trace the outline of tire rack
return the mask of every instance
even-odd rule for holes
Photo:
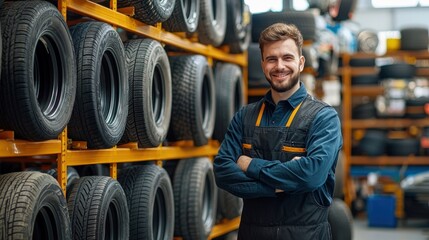
[[[52,160],[48,158],[46,160],[36,159],[39,161],[57,161],[58,181],[65,195],[67,180],[67,166],[102,164],[110,164],[110,177],[117,179],[117,164],[122,163],[148,161],[154,161],[161,166],[164,160],[169,160],[202,156],[212,157],[217,154],[220,142],[210,139],[208,144],[204,146],[194,147],[192,141],[182,141],[168,144],[172,146],[161,146],[154,148],[138,148],[137,143],[129,143],[108,149],[92,150],[86,150],[86,142],[73,142],[67,138],[67,128],[62,132],[58,139],[36,142],[15,139],[13,131],[4,131],[0,129],[0,158],[7,158],[7,161],[13,161],[17,157],[23,158],[18,162],[34,162],[33,156],[52,156]],[[191,53],[200,54],[206,56],[210,65],[213,65],[213,60],[234,63],[241,66],[244,80],[244,96],[247,96],[247,52],[240,54],[228,54],[228,47],[217,48],[199,43],[182,33],[172,33],[163,30],[160,23],[150,26],[130,17],[134,12],[134,8],[117,9],[117,0],[111,0],[109,8],[100,5],[86,0],[58,0],[58,9],[66,20],[68,10],[124,29],[138,35],[154,39],[163,44],[173,46]],[[239,228],[240,217],[230,220],[225,220],[213,227],[209,240]]]
[[[397,128],[413,126],[420,127],[424,127],[429,126],[428,118],[418,119],[399,119],[395,118],[385,119],[352,119],[352,98],[356,96],[376,96],[383,93],[383,88],[380,86],[352,86],[351,81],[352,76],[358,76],[368,74],[373,74],[377,72],[376,67],[351,67],[349,63],[351,59],[361,59],[383,57],[390,57],[401,60],[410,64],[414,64],[418,59],[422,60],[429,59],[429,51],[396,51],[387,53],[383,56],[378,56],[374,54],[362,53],[351,54],[347,53],[342,54],[343,66],[339,71],[342,76],[343,85],[342,89],[343,133],[344,144],[343,145],[345,163],[344,161],[345,182],[344,186],[345,202],[350,206],[354,199],[353,186],[351,175],[351,166],[407,166],[411,165],[418,166],[428,166],[427,156],[360,156],[352,155],[352,133],[353,129],[365,128]],[[416,76],[420,76],[429,77],[429,67],[417,68]],[[400,208],[398,216],[403,216],[403,209]],[[398,202],[399,207],[403,206],[401,202]]]

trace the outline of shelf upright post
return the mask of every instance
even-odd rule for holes
[[[57,162],[57,179],[60,186],[63,191],[65,198],[66,196],[67,176],[67,147],[68,143],[67,134],[67,128],[65,128],[61,133],[59,137],[60,143],[61,141],[61,151],[58,155]]]
[[[343,146],[344,156],[343,160],[344,172],[345,179],[344,190],[345,201],[350,207],[353,197],[353,193],[351,192],[352,186],[352,182],[350,174],[351,142],[352,137],[351,126],[351,108],[352,104],[351,81],[351,70],[349,66],[350,58],[350,54],[343,54],[343,66],[342,70],[343,88],[343,117],[342,121],[343,127]]]

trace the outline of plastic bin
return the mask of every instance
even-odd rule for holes
[[[395,228],[397,224],[397,219],[395,215],[396,203],[395,205],[396,200],[395,196],[374,194],[368,197],[367,204],[367,209],[368,223],[370,227],[388,227]]]

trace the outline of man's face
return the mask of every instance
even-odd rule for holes
[[[293,88],[299,82],[300,74],[304,67],[305,60],[303,56],[299,56],[298,48],[295,43],[292,39],[286,39],[288,40],[279,41],[267,44],[263,48],[263,54],[261,63],[264,74],[266,78],[270,84],[272,89],[277,92],[285,92]]]

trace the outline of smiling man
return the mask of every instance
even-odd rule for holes
[[[328,208],[332,201],[335,178],[335,168],[342,141],[340,122],[336,112],[332,107],[308,95],[304,85],[300,80],[300,73],[304,67],[305,59],[302,55],[303,38],[299,30],[293,25],[278,23],[270,26],[262,32],[259,41],[262,56],[261,65],[266,78],[272,88],[260,101],[244,106],[233,118],[214,162],[215,175],[218,186],[235,195],[243,198],[244,204],[239,230],[238,239],[251,240],[295,239],[299,240],[332,239],[328,218]]]

